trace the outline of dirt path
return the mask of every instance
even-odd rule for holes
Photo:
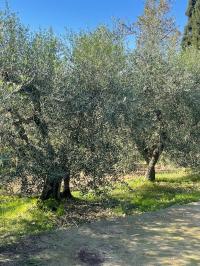
[[[161,211],[107,221],[101,221],[68,230],[60,230],[51,234],[47,234],[28,239],[22,243],[10,248],[10,250],[3,250],[0,265],[39,265],[62,266],[85,265],[96,266],[100,265],[111,266],[155,265],[175,265],[179,266],[184,265],[200,265],[200,202],[187,205],[172,207]]]

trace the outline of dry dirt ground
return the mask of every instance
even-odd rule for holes
[[[172,207],[160,211],[105,221],[105,220],[89,224],[86,224],[78,228],[75,227],[68,230],[59,230],[55,232],[27,238],[17,244],[8,247],[4,247],[1,252],[0,265],[17,265],[21,266],[25,265],[76,266],[88,265],[89,266],[106,266],[110,265],[115,266],[154,265],[175,265],[179,266],[184,265],[200,265],[200,202],[185,205]]]

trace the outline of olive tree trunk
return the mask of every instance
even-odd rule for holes
[[[44,184],[42,193],[40,198],[43,200],[48,200],[46,199],[52,198],[58,200],[59,200],[62,198],[66,199],[70,199],[73,198],[70,188],[70,170],[69,172],[67,169],[66,174],[63,179],[64,181],[64,188],[62,194],[61,192],[61,188],[62,178],[58,177],[53,178],[52,176],[47,177],[47,178]]]
[[[61,197],[60,192],[61,183],[61,179],[56,178],[52,178],[52,176],[48,177],[47,177],[46,181],[45,181],[43,189],[40,197],[43,201],[51,198],[56,200],[60,200]]]
[[[156,177],[155,176],[155,167],[159,159],[164,147],[163,145],[158,145],[160,146],[155,149],[154,150],[150,159],[148,162],[148,166],[146,174],[146,178],[150,181],[154,182]]]
[[[62,198],[69,199],[73,198],[72,193],[71,195],[70,184],[70,171],[67,171],[66,176],[64,178],[64,189],[62,194]]]

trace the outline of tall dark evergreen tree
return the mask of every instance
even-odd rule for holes
[[[189,0],[189,3],[188,8],[186,14],[188,17],[188,22],[185,28],[184,36],[183,37],[182,46],[185,47],[193,46],[199,49],[200,47],[200,0]]]

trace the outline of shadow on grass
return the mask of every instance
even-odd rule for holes
[[[168,179],[159,177],[158,181],[154,183],[144,182],[142,181],[138,186],[138,181],[136,189],[133,182],[131,185],[134,191],[126,190],[128,191],[120,191],[120,189],[117,190],[116,194],[110,195],[106,202],[106,207],[110,207],[115,210],[119,213],[123,214],[128,215],[134,214],[138,212],[153,211],[159,209],[168,207],[175,204],[183,204],[188,203],[194,201],[198,201],[200,198],[200,176],[195,174],[191,175],[187,175],[182,177],[177,178],[176,182],[168,176]]]
[[[55,213],[51,217],[51,212],[36,209],[31,211],[32,216],[30,220],[23,217],[15,219],[11,221],[4,219],[5,226],[9,225],[5,235],[12,236],[31,234],[36,234],[43,231],[49,231],[56,227],[61,227],[65,228],[71,226],[77,227],[82,224],[89,223],[93,221],[100,220],[115,216],[131,215],[143,212],[152,211],[168,207],[175,204],[183,204],[200,200],[200,175],[191,174],[189,175],[168,177],[170,175],[159,175],[157,181],[153,184],[141,180],[131,181],[130,190],[125,187],[118,187],[109,195],[105,199],[93,198],[87,198],[84,200],[81,198],[73,198],[72,200],[62,201],[60,205],[57,206]],[[7,205],[4,210],[8,212],[12,210],[13,206]],[[6,240],[3,245],[3,248],[9,252],[9,249]],[[20,247],[14,246],[17,250]],[[12,228],[17,228],[13,232]]]
[[[199,265],[200,260],[199,249],[200,251],[199,225],[200,215],[199,213],[200,203],[191,205],[178,207],[140,216],[135,216],[117,219],[110,221],[102,221],[70,230],[62,230],[49,234],[45,234],[38,237],[27,238],[22,241],[16,247],[10,247],[10,251],[4,250],[4,258],[10,258],[9,262],[4,261],[3,265],[72,265],[82,265],[78,255],[82,252],[86,255],[101,254],[104,261],[110,265],[125,265],[129,266],[138,265],[175,265]],[[93,265],[88,263],[83,265]]]
[[[118,187],[103,199],[97,198],[87,199],[83,200],[82,198],[75,198],[64,203],[64,215],[59,218],[59,226],[68,226],[73,225],[77,226],[84,223],[90,223],[91,221],[117,216],[130,215],[148,211],[152,211],[171,206],[175,204],[183,204],[200,200],[200,179],[199,175],[192,174],[183,176],[180,173],[176,179],[176,173],[173,179],[169,177],[169,173],[165,176],[159,175],[158,181],[153,184],[145,181],[142,179],[131,182],[128,188],[125,186]]]

